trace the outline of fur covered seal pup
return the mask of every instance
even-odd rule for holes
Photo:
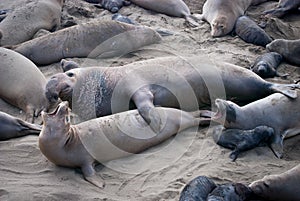
[[[6,18],[1,21],[0,26],[0,46],[6,46],[15,45],[32,39],[35,34],[41,29],[51,30],[55,30],[60,24],[61,15],[61,11],[63,3],[63,0],[38,0],[38,1],[26,4],[20,8],[16,8],[15,10],[8,14]]]
[[[298,0],[280,0],[276,8],[269,10],[265,11],[264,14],[266,14],[266,15],[280,18],[287,14],[288,13],[293,12],[291,11],[296,11],[300,9],[300,1]]]
[[[201,111],[189,113],[177,109],[157,107],[153,109],[160,115],[159,118],[163,120],[162,128],[159,132],[155,133],[139,114],[137,110],[133,110],[91,120],[75,125],[70,125],[70,114],[67,102],[61,102],[53,113],[42,113],[43,123],[43,127],[39,137],[39,146],[42,153],[53,163],[60,166],[73,167],[77,167],[81,168],[84,178],[91,183],[101,188],[105,186],[103,179],[95,175],[94,165],[96,161],[100,163],[128,156],[140,152],[158,144],[166,140],[177,133],[187,128],[199,125],[210,121],[206,118],[201,118]]]

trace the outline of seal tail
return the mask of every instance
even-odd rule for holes
[[[270,88],[272,92],[278,92],[283,94],[288,97],[293,99],[297,98],[297,91],[294,89],[300,89],[300,85],[298,84],[272,84]]]

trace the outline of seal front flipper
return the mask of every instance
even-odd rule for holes
[[[96,175],[95,172],[94,168],[92,164],[85,164],[85,165],[81,167],[81,169],[85,179],[94,185],[100,188],[104,188],[105,184],[104,180],[99,176]]]
[[[195,21],[199,19],[198,18],[192,15],[189,15],[185,17],[185,19],[189,26],[194,27],[198,27],[199,25],[199,23]]]
[[[281,135],[277,137],[276,138],[270,145],[270,148],[277,158],[281,159],[283,156],[283,138]]]

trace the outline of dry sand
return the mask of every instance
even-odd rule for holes
[[[230,151],[217,146],[208,132],[208,128],[200,128],[197,133],[191,129],[178,135],[174,138],[143,153],[119,160],[113,161],[106,164],[97,166],[97,174],[102,175],[106,183],[105,189],[99,189],[84,180],[80,171],[56,166],[47,160],[41,153],[38,147],[37,136],[29,136],[0,142],[0,200],[105,200],[109,201],[122,200],[178,200],[180,192],[185,184],[197,176],[204,175],[211,177],[217,182],[221,183],[230,181],[248,184],[257,179],[261,178],[265,175],[279,173],[287,170],[298,164],[300,160],[300,136],[284,140],[285,155],[283,159],[277,159],[268,147],[261,147],[241,154],[236,162],[232,162],[228,158]],[[121,9],[120,13],[129,17],[139,23],[158,29],[164,29],[174,32],[173,36],[164,37],[162,43],[144,48],[125,57],[104,60],[82,59],[72,59],[83,65],[121,65],[132,62],[156,57],[173,55],[182,56],[204,54],[211,58],[217,58],[248,68],[255,58],[265,52],[264,48],[245,43],[237,37],[227,36],[220,38],[210,38],[210,26],[206,23],[201,23],[199,29],[193,30],[187,26],[183,19],[170,17],[145,10],[136,6],[132,5]],[[113,15],[107,11],[95,8],[89,4],[79,0],[66,0],[63,10],[63,17],[70,16],[78,23],[88,21],[93,18],[108,19]],[[300,27],[299,14],[290,16],[283,20],[274,19],[268,24],[266,29],[273,38],[299,38]],[[291,74],[286,81],[276,77],[270,80],[277,82],[291,82],[299,78],[299,68],[283,63],[278,71]],[[261,20],[260,13],[264,10],[273,7],[277,2],[269,2],[248,9],[247,13],[257,21]],[[19,110],[0,100],[0,110],[24,118],[24,114]],[[7,9],[33,0],[1,0],[0,9]],[[47,78],[61,70],[58,63],[40,68]],[[204,0],[186,0],[192,11],[200,13]]]

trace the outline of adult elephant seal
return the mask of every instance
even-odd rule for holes
[[[283,201],[299,201],[300,199],[300,190],[299,186],[300,180],[300,165],[297,165],[297,166],[283,173],[276,175],[272,175],[266,176],[262,179],[257,181],[254,181],[251,185],[250,183],[250,187],[255,194],[265,199],[274,201],[278,200]]]
[[[35,34],[41,29],[51,30],[55,30],[60,24],[62,4],[63,4],[63,0],[40,0],[35,2],[29,3],[21,7],[16,9],[12,12],[8,14],[6,18],[0,23],[0,46],[6,46],[15,45],[32,39]]]
[[[259,126],[254,129],[250,130],[230,129],[226,129],[225,130],[223,126],[217,126],[217,127],[213,129],[213,138],[216,143],[221,146],[229,149],[233,150],[230,155],[229,157],[234,161],[238,158],[238,155],[242,152],[253,149],[254,148],[260,146],[264,146],[269,145],[274,134],[274,129],[266,126]]]
[[[139,6],[156,12],[165,14],[170,16],[177,17],[185,18],[190,25],[192,26],[196,26],[200,25],[195,21],[195,19],[191,14],[190,10],[186,4],[181,0],[131,0],[131,2]]]
[[[280,18],[287,14],[288,13],[294,11],[300,10],[300,1],[298,0],[280,0],[276,8],[269,10],[265,11],[264,14],[266,14],[266,15]]]
[[[159,42],[161,39],[160,35],[155,31],[148,27],[144,26],[136,26],[115,21],[95,20],[89,22],[63,29],[59,31],[43,36],[31,40],[14,47],[14,50],[20,53],[39,65],[45,65],[57,62],[64,58],[81,57],[89,57],[93,58],[97,57],[102,58],[121,56],[127,53],[134,51],[143,46],[144,46]]]
[[[25,136],[31,134],[39,135],[37,134],[39,134],[41,130],[41,126],[33,124],[31,124],[18,118],[16,118],[10,115],[3,112],[0,112],[0,140],[7,140],[13,138]]]
[[[274,52],[268,52],[256,58],[256,59],[250,68],[253,72],[259,75],[260,77],[265,78],[272,78],[276,76],[281,77],[285,77],[289,74],[285,74],[283,75],[277,72],[277,69],[283,59],[281,55],[281,54]]]
[[[234,103],[233,102],[219,99],[216,99],[215,103],[217,107],[217,112],[212,118],[212,120],[217,122],[224,123],[224,127],[227,128],[243,129],[244,130],[253,129],[257,127],[262,125],[270,127],[274,129],[274,135],[271,141],[271,147],[275,155],[279,158],[281,158],[283,153],[283,139],[289,137],[299,134],[300,130],[300,115],[299,108],[300,100],[299,98],[293,99],[288,98],[280,93],[276,93],[264,98],[256,101],[241,107]],[[293,114],[291,117],[291,112]]]
[[[62,73],[54,75],[48,82],[46,88],[46,96],[51,103],[56,103],[60,97],[63,100],[69,101],[72,105],[73,112],[80,116],[84,120],[86,120],[128,110],[136,107],[144,118],[150,123],[151,119],[148,110],[156,105],[179,108],[186,111],[193,111],[199,109],[199,107],[211,106],[211,99],[225,96],[229,99],[234,99],[235,101],[248,102],[264,97],[272,93],[280,92],[292,98],[296,98],[297,94],[295,90],[290,89],[294,87],[299,87],[299,85],[291,84],[286,85],[271,83],[264,80],[251,71],[241,67],[226,63],[214,61],[213,62],[205,56],[199,56],[187,58],[166,57],[159,59],[154,59],[133,63],[125,66],[110,68],[112,67],[98,67],[78,68]]]
[[[300,39],[296,40],[277,39],[275,40],[266,46],[267,50],[271,52],[276,52],[282,55],[285,61],[290,62],[288,63],[294,64],[298,66],[300,66]]]
[[[43,110],[47,110],[49,106],[49,103],[46,98],[45,93],[46,79],[40,70],[30,60],[16,52],[5,48],[0,48],[0,57],[1,61],[0,72],[0,97],[9,103],[21,109],[26,112],[26,120],[30,120],[33,122],[35,117]]]
[[[42,113],[43,123],[43,127],[39,137],[39,146],[42,153],[51,161],[56,165],[70,167],[80,167],[85,179],[100,188],[104,187],[104,180],[95,175],[94,164],[97,162],[103,162],[112,160],[138,153],[162,142],[184,129],[208,122],[207,118],[200,118],[201,111],[190,113],[175,109],[158,107],[153,109],[159,114],[163,124],[162,129],[158,133],[154,133],[147,123],[143,119],[139,114],[137,110],[133,110],[109,116],[98,118],[75,125],[70,125],[70,116],[67,102],[61,102],[53,113]]]
[[[255,5],[267,1],[265,0],[208,0],[204,3],[203,7],[203,11],[201,15],[196,17],[198,17],[198,18],[208,22],[210,24],[211,28],[211,36],[216,37],[218,37],[226,35],[232,31],[236,22],[236,21],[240,16],[244,15],[245,12],[250,5]]]

